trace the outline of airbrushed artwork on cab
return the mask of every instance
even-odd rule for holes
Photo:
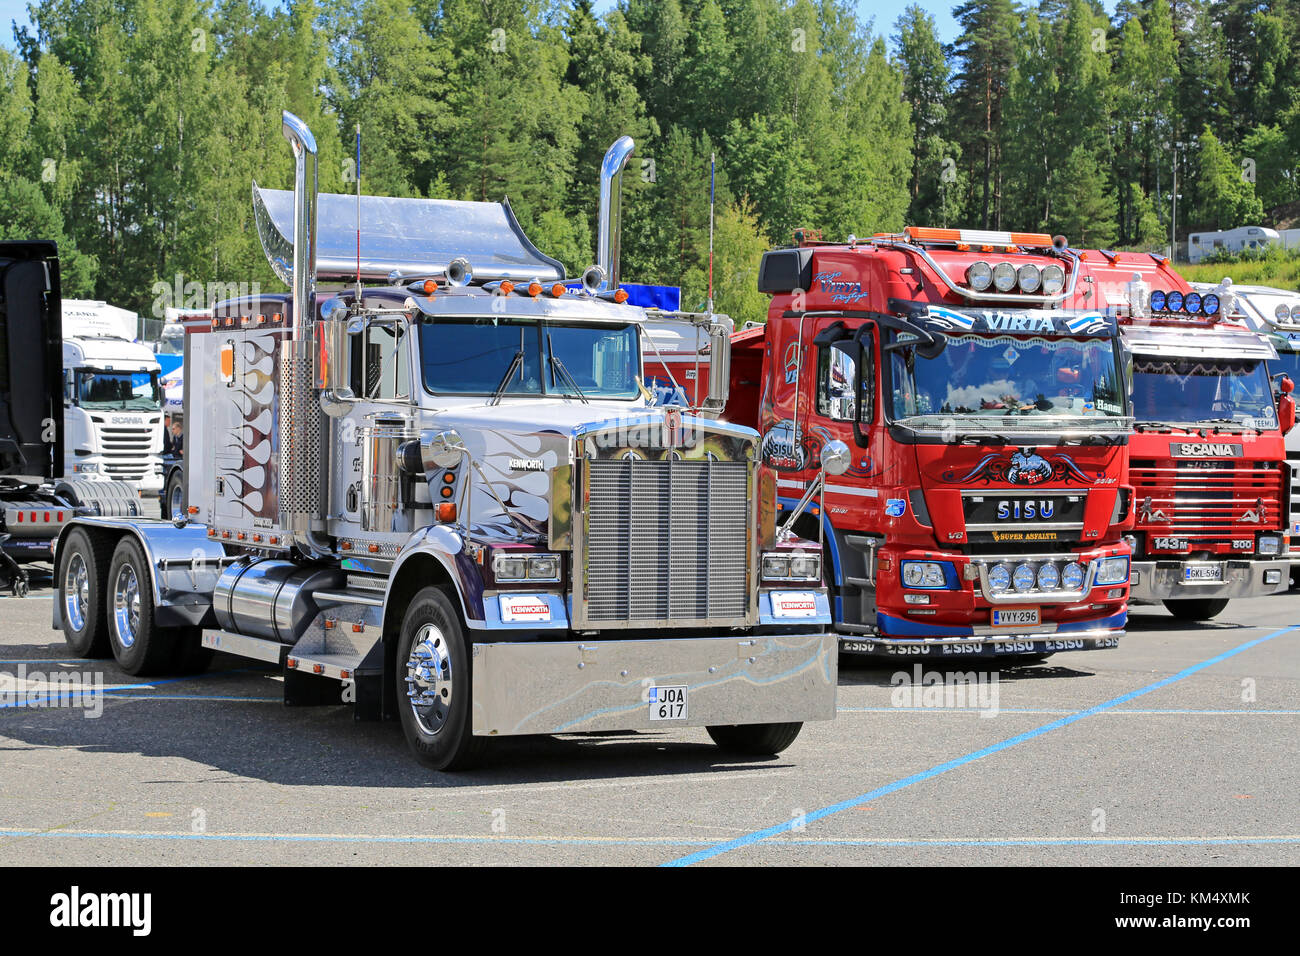
[[[763,460],[767,465],[779,471],[798,471],[821,468],[821,449],[835,437],[823,426],[814,425],[802,434],[797,433],[793,420],[785,419],[778,422],[764,432],[760,447]],[[871,478],[880,474],[871,456],[866,450],[858,449],[850,466],[844,474],[851,478]]]
[[[224,414],[216,416],[220,421],[215,438],[218,444],[217,469],[225,495],[218,495],[217,510],[221,516],[237,519],[250,517],[275,520],[278,504],[273,477],[276,436],[275,365],[278,360],[281,336],[275,332],[257,336],[249,335],[235,342],[238,370],[230,387],[217,386],[217,400],[229,403]]]
[[[560,463],[568,461],[568,436],[554,429],[530,431],[474,427],[460,430],[469,452],[482,468],[484,477],[512,513],[544,527],[549,515],[550,470]],[[471,475],[471,516],[474,523],[508,521],[498,503],[477,475]]]
[[[962,485],[976,483],[983,484],[1000,483],[1031,486],[1053,481],[1093,484],[1094,477],[1083,471],[1069,455],[1063,454],[1040,455],[1035,448],[1023,448],[1008,456],[992,453],[985,456],[969,471],[949,470],[941,478],[946,483]],[[1096,477],[1102,477],[1105,473],[1100,471]]]

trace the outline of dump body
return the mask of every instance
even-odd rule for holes
[[[1121,534],[1132,521],[1125,472],[1128,424],[1114,323],[1096,312],[1060,310],[1061,295],[1015,289],[983,295],[962,283],[975,262],[1008,262],[1028,272],[1057,269],[1062,290],[1076,281],[1073,258],[1052,249],[1049,237],[978,233],[974,251],[952,231],[919,230],[848,246],[816,245],[767,253],[759,288],[773,294],[767,325],[735,334],[726,420],[758,427],[776,510],[788,514],[815,474],[828,441],[844,441],[853,452],[850,470],[827,482],[822,503],[794,526],[806,537],[824,527],[841,650],[858,653],[944,655],[1039,654],[1114,646],[1124,631],[1129,555]]]
[[[1133,600],[1143,602],[1170,602],[1171,610],[1196,619],[1214,615],[1228,599],[1262,596],[1287,589],[1289,576],[1290,471],[1267,369],[1277,352],[1242,324],[1228,296],[1196,292],[1162,256],[1087,250],[1079,253],[1086,274],[1075,301],[1117,314],[1127,357],[1135,422],[1129,462],[1135,510]]]

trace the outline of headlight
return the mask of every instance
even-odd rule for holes
[[[988,580],[991,591],[998,592],[1006,591],[1009,587],[1011,583],[1011,572],[1004,564],[998,564],[989,570],[988,575]]]
[[[1081,590],[1085,577],[1084,567],[1076,562],[1071,562],[1062,570],[1061,579],[1063,586],[1068,590]]]
[[[1202,304],[1202,298],[1199,293],[1193,292],[1187,294],[1184,301],[1185,309],[1188,314],[1199,314]]]
[[[789,577],[793,580],[820,580],[820,558],[815,555],[808,555],[804,554],[793,556],[790,561]]]
[[[1220,300],[1218,296],[1211,293],[1204,296],[1202,300],[1202,311],[1207,316],[1212,316],[1218,313],[1220,306]]]
[[[1042,292],[1047,295],[1055,295],[1061,292],[1065,283],[1065,273],[1061,266],[1053,264],[1044,267],[1042,271]]]
[[[1275,314],[1278,321],[1282,322],[1286,322],[1290,321],[1291,311],[1286,304],[1281,304],[1276,307]]]
[[[902,566],[902,579],[905,587],[913,588],[936,589],[945,587],[946,581],[943,566],[937,562],[903,561]]]
[[[1095,571],[1094,584],[1100,586],[1119,584],[1124,582],[1128,578],[1129,557],[1113,557],[1098,560]]]
[[[1033,588],[1036,580],[1036,576],[1034,570],[1030,565],[1022,563],[1016,567],[1013,576],[1013,586],[1018,591],[1027,591]]]
[[[1300,323],[1300,304],[1291,307],[1291,319],[1293,322]]]
[[[1280,538],[1271,536],[1263,536],[1259,538],[1258,547],[1258,553],[1266,555],[1275,555],[1280,553]]]
[[[1175,290],[1167,293],[1166,300],[1167,310],[1171,312],[1178,312],[1182,311],[1184,302],[1184,297],[1181,292]]]
[[[560,578],[560,564],[558,556],[549,554],[528,555],[498,554],[493,557],[493,571],[495,579],[499,582],[558,582]]]
[[[788,555],[770,554],[762,556],[762,577],[766,579],[788,579],[790,574],[790,559]]]
[[[1060,580],[1060,574],[1055,565],[1049,562],[1040,566],[1037,576],[1038,586],[1044,590],[1054,590],[1059,586]]]
[[[1016,268],[1010,262],[1002,262],[995,266],[992,271],[993,284],[996,290],[1003,293],[1010,292],[1016,285]]]
[[[820,581],[820,556],[797,552],[793,554],[764,554],[762,561],[762,578],[770,580]]]
[[[993,271],[989,263],[982,261],[977,261],[970,266],[967,271],[967,281],[973,290],[983,292],[992,284]]]
[[[1017,269],[1017,281],[1022,292],[1033,293],[1039,289],[1042,283],[1042,272],[1036,265],[1026,264]]]
[[[1149,303],[1152,311],[1157,312],[1161,312],[1165,311],[1166,305],[1166,293],[1161,290],[1153,290],[1150,295]]]

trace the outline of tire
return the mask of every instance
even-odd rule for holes
[[[175,511],[179,511],[184,514],[186,510],[186,503],[184,495],[183,473],[178,469],[172,472],[168,478],[160,505],[161,517],[165,520],[171,520]]]
[[[61,549],[55,577],[56,599],[61,602],[64,639],[72,653],[81,658],[96,659],[110,657],[104,588],[113,549],[112,545],[78,527],[71,530]]]
[[[201,646],[202,629],[197,627],[172,628],[174,644],[173,654],[169,670],[179,675],[190,675],[202,673],[208,669],[215,655],[215,650]]]
[[[409,747],[419,763],[438,771],[457,771],[471,768],[482,759],[487,738],[473,736],[470,695],[472,686],[471,657],[457,611],[441,588],[428,587],[415,594],[404,615],[396,654],[394,672],[400,720]],[[420,704],[410,695],[418,694],[434,703]]]
[[[768,723],[748,725],[712,726],[705,727],[707,732],[717,746],[724,750],[749,755],[776,755],[790,746],[801,731],[802,722],[792,723]]]
[[[1207,621],[1215,617],[1225,609],[1228,603],[1228,599],[1216,599],[1203,598],[1195,599],[1166,600],[1162,602],[1175,618],[1184,621],[1194,622]]]
[[[152,585],[148,564],[141,548],[133,537],[123,537],[114,551],[104,589],[109,645],[118,664],[124,671],[135,676],[148,676],[165,672],[171,663],[176,646],[176,630],[157,627],[154,621]]]

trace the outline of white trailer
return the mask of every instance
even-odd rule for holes
[[[1228,230],[1190,234],[1188,238],[1188,263],[1196,264],[1218,252],[1238,253],[1253,250],[1261,250],[1279,241],[1280,237],[1277,231],[1267,227],[1257,226],[1246,226]]]

